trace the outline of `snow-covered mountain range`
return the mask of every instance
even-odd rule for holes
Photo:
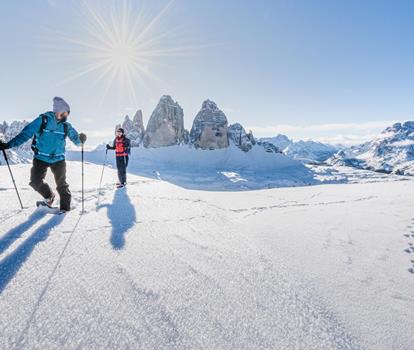
[[[290,139],[286,136],[281,134],[276,135],[278,136],[267,138],[263,138],[259,140],[264,141],[270,143],[274,145],[281,150],[285,154],[290,157],[307,163],[312,162],[324,162],[336,153],[341,149],[343,149],[343,147],[323,143],[310,140],[305,141],[303,140],[298,141],[294,141]]]
[[[14,149],[8,150],[8,154],[9,160],[11,164],[24,163],[28,163],[32,159],[31,140],[19,147]],[[6,122],[0,123],[0,140],[9,140],[15,137],[28,123],[28,122],[24,120],[22,121],[14,121],[10,123],[10,124]],[[0,164],[5,163],[3,156],[0,156]]]
[[[310,140],[294,141],[282,134],[273,137],[257,139],[239,123],[230,124],[224,112],[218,107],[216,103],[208,99],[203,102],[200,110],[194,118],[191,129],[187,130],[184,126],[184,110],[171,96],[163,95],[151,115],[145,128],[141,109],[137,111],[132,119],[127,114],[122,123],[115,127],[122,126],[132,142],[132,146],[149,150],[160,149],[157,153],[157,160],[166,159],[162,154],[172,155],[166,148],[173,146],[182,146],[193,150],[208,151],[224,149],[232,149],[225,154],[234,160],[225,159],[227,164],[238,164],[240,169],[243,165],[237,163],[245,156],[238,156],[237,150],[242,153],[248,154],[248,168],[252,171],[261,171],[260,167],[265,163],[268,164],[268,160],[264,161],[263,154],[270,153],[278,156],[274,157],[274,161],[291,166],[302,167],[301,163],[324,163],[329,165],[350,166],[361,169],[371,170],[379,172],[409,175],[414,175],[414,121],[409,121],[395,124],[385,129],[377,138],[363,144],[347,148],[339,145],[332,145]],[[32,158],[31,140],[17,149],[9,150],[8,155],[12,164],[30,162]],[[10,141],[28,122],[26,121],[12,121],[14,122],[0,124],[0,138]],[[213,164],[211,157],[197,151],[197,158],[200,163],[206,157],[208,164]],[[179,156],[192,157],[188,152],[180,150],[177,155],[171,158],[177,160]],[[290,158],[297,163],[285,162],[284,157]],[[309,183],[309,177],[307,173],[305,183]],[[144,157],[149,161],[147,151]],[[5,163],[1,156],[0,164]],[[258,169],[253,169],[255,163]],[[227,167],[226,171],[233,170]],[[102,147],[97,147],[98,152]]]
[[[203,102],[200,110],[195,117],[190,131],[184,128],[184,112],[181,106],[168,95],[163,95],[150,117],[146,129],[144,126],[141,109],[137,111],[133,119],[126,115],[123,122],[115,127],[117,128],[122,126],[126,134],[131,140],[134,147],[157,148],[178,145],[187,145],[190,147],[203,150],[212,150],[226,148],[233,144],[241,150],[245,152],[251,151],[255,146],[265,149],[268,153],[281,153],[277,147],[272,147],[266,142],[256,142],[252,132],[247,133],[243,126],[238,123],[229,125],[227,117],[222,110],[218,107],[216,103],[208,99]]]
[[[414,175],[414,121],[407,121],[403,123],[397,123],[387,128],[375,139],[366,143],[346,149],[340,151],[328,159],[327,163],[331,165],[342,165],[388,173],[392,173],[408,175]]]

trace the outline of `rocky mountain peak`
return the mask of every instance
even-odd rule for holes
[[[255,144],[255,140],[252,133],[251,132],[247,133],[246,132],[243,126],[239,123],[231,124],[228,128],[228,136],[231,141],[238,147],[243,151],[247,152],[247,151],[251,150],[254,144]]]
[[[208,99],[202,103],[202,110],[209,109],[207,110],[215,111],[219,111],[219,109],[216,103]]]
[[[158,147],[169,146],[179,144],[185,140],[186,133],[184,127],[184,115],[183,110],[180,105],[176,102],[168,95],[163,95],[152,114],[148,122],[143,142],[145,147]]]
[[[190,133],[190,141],[195,147],[205,149],[214,149],[225,148],[229,146],[228,137],[228,123],[227,118],[224,113],[220,110],[214,102],[210,100],[206,100],[202,103],[202,107],[195,118]]]
[[[137,147],[142,141],[144,135],[145,129],[143,123],[142,111],[138,110],[135,114],[132,120],[129,116],[130,115],[126,115],[122,124],[122,128],[123,128],[127,137],[131,139],[131,144],[133,147]]]

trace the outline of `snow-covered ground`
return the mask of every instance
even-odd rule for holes
[[[237,190],[246,190],[279,187],[311,185],[318,183],[312,171],[303,164],[282,154],[268,153],[263,147],[255,146],[248,152],[244,152],[233,145],[223,149],[209,150],[196,149],[187,145],[153,148],[146,148],[142,147],[132,148],[128,171],[137,175],[163,180],[167,181],[188,189],[214,190],[218,191]],[[85,160],[97,164],[103,164],[105,156],[105,149],[99,148],[93,151],[85,152]],[[80,151],[70,151],[67,156],[72,160],[80,160]],[[109,151],[107,163],[115,167],[114,151]]]
[[[114,190],[116,175],[113,169],[105,169],[103,191],[98,203],[97,187],[102,167],[86,163],[86,213],[80,217],[80,163],[68,162],[68,176],[77,209],[63,216],[42,215],[31,207],[38,197],[28,185],[30,165],[14,165],[13,169],[26,209],[20,210],[6,167],[0,167],[0,348],[55,349],[389,349],[413,349],[414,274],[408,271],[414,266],[414,213],[414,181],[401,177],[368,179],[369,173],[353,173],[354,184],[337,184],[231,192],[193,190],[157,179],[129,174],[128,189]],[[341,175],[337,168],[333,175]]]

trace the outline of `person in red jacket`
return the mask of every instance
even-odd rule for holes
[[[106,145],[107,150],[115,150],[116,156],[116,162],[118,173],[118,177],[119,181],[117,184],[118,189],[126,185],[126,171],[128,164],[131,146],[130,140],[125,136],[124,129],[118,128],[116,131],[116,137],[114,141],[112,146],[108,144]]]

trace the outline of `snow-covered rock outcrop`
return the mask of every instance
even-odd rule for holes
[[[131,121],[130,117],[126,114],[123,124],[122,122],[122,127],[124,130],[126,135],[131,141],[131,145],[134,147],[138,147],[141,143],[143,139],[145,131],[143,120],[142,111],[138,110]]]
[[[267,153],[283,153],[279,148],[272,143],[267,141],[262,140],[258,140],[256,144],[259,146],[264,148]]]
[[[251,150],[254,144],[256,143],[254,138],[252,132],[246,133],[246,132],[242,125],[238,123],[237,123],[230,125],[228,128],[228,138],[238,147],[243,151],[247,152],[247,151]]]
[[[336,165],[352,167],[359,169],[362,169],[373,170],[375,169],[370,169],[363,160],[352,157],[348,157],[350,151],[342,150],[340,150],[334,155],[328,159],[326,163],[330,165]]]
[[[190,134],[190,141],[196,148],[207,149],[217,149],[226,148],[229,146],[228,133],[228,123],[227,118],[224,113],[220,110],[214,102],[210,100],[203,101],[202,107],[194,119]]]
[[[165,95],[161,97],[161,98],[150,118],[144,136],[143,142],[145,147],[155,147],[153,148],[176,145],[185,141],[184,117],[183,110],[178,103],[173,100],[171,96]]]
[[[414,175],[414,121],[408,121],[404,123],[396,123],[390,127],[386,128],[378,137],[371,141],[360,145],[351,147],[350,149],[339,152],[329,159],[328,163],[332,165],[345,165],[382,172],[399,174]]]

